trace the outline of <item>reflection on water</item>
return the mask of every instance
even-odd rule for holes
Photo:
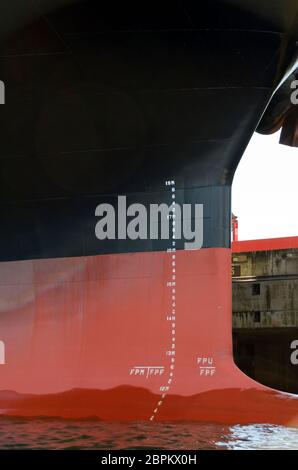
[[[104,423],[97,420],[86,420],[68,421],[57,419],[25,419],[0,417],[0,449],[22,449],[26,448],[43,449],[101,449],[105,450],[120,449],[192,449],[196,450],[217,449],[293,449],[298,450],[298,429],[269,425],[241,425],[231,426],[205,423],[180,424],[136,423]]]
[[[298,429],[290,428],[279,426],[257,424],[257,425],[236,426],[230,427],[230,433],[224,441],[217,442],[217,446],[225,449],[252,450],[262,449],[265,450],[276,450],[280,449],[291,450],[298,450]]]

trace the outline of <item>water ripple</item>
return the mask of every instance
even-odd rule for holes
[[[55,419],[25,419],[0,417],[0,449],[7,449],[100,449],[104,450],[123,449],[143,449],[148,450],[165,449],[181,450],[234,449],[285,449],[298,450],[298,429],[271,425],[238,425],[232,426],[207,423],[186,423],[182,424],[162,423],[106,423],[94,420],[83,420],[71,421]]]

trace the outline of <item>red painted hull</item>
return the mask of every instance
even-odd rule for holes
[[[90,257],[9,262],[0,264],[0,325],[1,339],[5,345],[6,364],[0,366],[0,406],[2,414],[25,416],[58,416],[70,418],[95,416],[107,420],[170,420],[213,421],[230,423],[265,422],[294,425],[298,423],[298,398],[271,390],[258,384],[244,375],[234,364],[232,354],[231,281],[228,275],[230,265],[230,249],[218,249],[175,252],[176,285],[173,305],[172,292],[173,286],[168,286],[172,273],[172,253],[161,252],[94,256]]]

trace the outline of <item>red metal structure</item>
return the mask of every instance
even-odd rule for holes
[[[265,251],[280,250],[287,249],[298,248],[298,237],[283,237],[281,238],[262,239],[256,240],[233,241],[232,245],[232,249],[233,253],[242,252]]]
[[[233,214],[232,215],[232,238],[233,242],[237,242],[238,240],[238,217]]]

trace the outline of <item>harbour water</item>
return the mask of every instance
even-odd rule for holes
[[[81,420],[68,420],[40,418],[27,419],[0,417],[0,449],[58,449],[131,450],[142,449],[151,450],[155,449],[168,450],[218,450],[222,449],[233,450],[266,450],[273,449],[298,450],[298,429],[269,425],[238,425],[232,426],[209,423],[187,423],[183,424],[161,423],[106,423],[95,419]]]

